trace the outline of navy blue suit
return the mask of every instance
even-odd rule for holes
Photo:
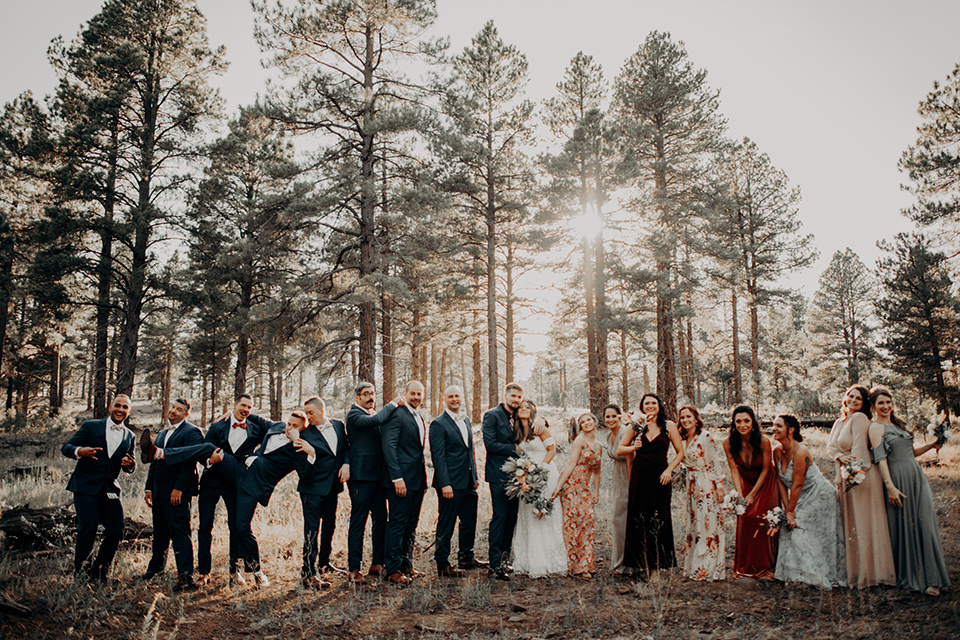
[[[502,403],[483,414],[482,430],[486,454],[485,478],[490,487],[492,507],[492,515],[489,526],[489,566],[492,571],[499,571],[508,560],[512,551],[512,539],[517,519],[519,502],[516,498],[512,499],[506,495],[504,483],[507,475],[500,469],[508,458],[516,455],[517,449],[511,424],[511,415]]]
[[[165,568],[168,548],[172,545],[179,577],[190,576],[193,572],[193,552],[190,528],[190,514],[191,498],[197,494],[199,476],[195,457],[181,461],[172,456],[151,462],[144,490],[152,492],[152,510],[154,530],[152,556],[147,568],[147,575],[157,574]],[[176,429],[166,429],[157,434],[156,445],[161,448],[181,448],[203,445],[203,435],[200,428],[184,420]],[[171,492],[176,489],[181,492],[180,505],[171,505]]]
[[[436,533],[434,558],[440,571],[449,566],[450,546],[455,525],[459,519],[459,539],[458,562],[469,562],[475,559],[473,551],[476,528],[478,497],[476,489],[478,481],[472,429],[469,419],[464,416],[468,439],[465,443],[458,426],[452,417],[445,410],[431,422],[429,433],[430,448],[434,471],[432,486],[436,489],[438,497],[438,517]],[[448,486],[453,490],[453,498],[443,498],[442,488]]]
[[[383,483],[387,493],[389,512],[385,542],[386,575],[407,571],[412,568],[412,554],[418,521],[426,486],[426,476],[424,456],[424,446],[427,435],[426,424],[419,415],[415,416],[408,407],[398,408],[382,426],[382,443],[385,468]],[[400,498],[395,491],[393,481],[403,479],[406,486],[406,495]],[[423,426],[423,440],[421,440],[421,422]]]
[[[74,494],[74,504],[77,517],[77,537],[75,555],[75,573],[85,568],[91,577],[101,580],[105,579],[123,535],[124,519],[118,479],[123,457],[134,452],[135,439],[132,433],[124,427],[124,434],[114,454],[108,457],[106,433],[106,419],[85,421],[79,429],[61,449],[63,455],[78,461],[66,489]],[[95,560],[92,553],[96,537],[97,529],[101,523],[104,527],[104,537]],[[92,458],[79,458],[76,451],[82,447],[96,447],[102,449]],[[132,468],[124,470],[132,472]]]
[[[339,478],[340,469],[345,464],[350,464],[349,447],[344,422],[332,418],[330,425],[337,437],[336,451],[332,451],[318,426],[310,425],[301,432],[301,437],[312,445],[317,453],[315,461],[301,478],[298,486],[303,512],[303,527],[304,535],[302,577],[315,576],[318,567],[323,568],[329,564],[335,527],[338,498],[344,487]]]
[[[348,567],[350,571],[359,571],[362,563],[364,533],[369,515],[372,521],[372,565],[383,565],[385,561],[385,535],[387,518],[386,495],[383,485],[384,462],[381,439],[381,425],[397,410],[397,405],[389,403],[373,416],[355,403],[349,410],[345,420],[351,460],[351,473],[348,485],[351,502],[351,512],[348,536]]]
[[[198,554],[197,563],[198,573],[208,575],[212,568],[211,548],[212,544],[212,532],[218,503],[222,499],[226,508],[229,533],[229,573],[236,573],[240,555],[236,516],[238,488],[246,471],[245,460],[256,454],[256,448],[260,445],[270,423],[262,418],[251,414],[246,418],[246,438],[235,452],[231,446],[229,438],[232,427],[231,418],[212,423],[204,440],[213,450],[222,449],[223,461],[207,467],[200,479],[198,501]]]
[[[277,421],[269,427],[255,458],[245,473],[239,485],[236,522],[240,555],[247,571],[260,571],[259,547],[252,530],[251,523],[258,503],[267,507],[271,496],[278,483],[291,472],[296,471],[302,479],[309,468],[306,454],[297,451],[289,440],[275,450],[266,454],[266,449],[271,440],[278,437],[286,439],[286,424]]]

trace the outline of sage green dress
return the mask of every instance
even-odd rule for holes
[[[941,542],[932,492],[926,477],[913,453],[913,435],[896,426],[887,424],[880,444],[871,451],[875,465],[886,458],[893,485],[904,494],[902,507],[895,507],[888,502],[886,507],[898,586],[907,590],[924,591],[930,587],[942,588],[950,585]]]

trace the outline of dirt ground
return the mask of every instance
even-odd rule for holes
[[[0,592],[32,610],[25,616],[0,613],[0,638],[184,638],[427,638],[451,636],[469,638],[694,638],[700,639],[779,638],[960,638],[960,599],[956,585],[936,598],[889,588],[823,591],[803,586],[739,579],[706,584],[684,580],[678,572],[664,572],[649,583],[622,583],[609,575],[609,469],[604,470],[602,502],[598,510],[598,577],[587,581],[564,577],[537,579],[518,577],[508,583],[494,581],[477,571],[462,579],[437,578],[432,561],[432,534],[436,519],[436,496],[429,492],[421,516],[415,565],[428,575],[403,588],[383,583],[356,589],[341,573],[328,576],[334,587],[320,592],[301,589],[297,580],[302,539],[300,514],[292,477],[282,482],[268,509],[259,510],[255,523],[271,585],[261,590],[250,585],[232,590],[225,585],[226,526],[220,519],[214,539],[214,585],[204,590],[185,594],[173,593],[172,557],[165,578],[153,584],[139,581],[150,555],[144,543],[123,546],[114,569],[115,582],[98,590],[72,584],[72,547],[36,554],[0,552]],[[34,506],[66,504],[71,496],[62,490],[73,464],[56,453],[64,435],[49,435],[21,448],[4,445],[8,438],[0,435],[0,509],[28,502]],[[950,576],[955,585],[960,578],[960,526],[957,521],[960,498],[960,447],[951,442],[940,454],[940,465],[923,458],[935,497]],[[145,471],[142,467],[125,486],[124,506],[128,516],[150,522],[139,492]],[[340,505],[333,563],[346,566],[345,528],[350,502],[345,496]],[[487,487],[482,485],[476,552],[484,558],[490,508]],[[11,467],[30,463],[48,467],[40,477],[12,477],[5,472]],[[674,539],[682,540],[684,495],[674,494]],[[822,454],[826,434],[813,433],[807,437],[822,469],[829,470]],[[732,564],[733,519],[726,521],[728,565]]]

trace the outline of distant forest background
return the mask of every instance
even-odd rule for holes
[[[424,35],[436,18],[435,2],[424,0],[257,3],[256,39],[282,80],[262,90],[260,101],[227,114],[209,80],[226,69],[227,52],[207,41],[204,16],[191,0],[109,0],[71,38],[52,42],[48,58],[60,81],[45,97],[25,93],[4,107],[0,120],[0,377],[5,429],[41,424],[73,397],[96,416],[105,416],[107,399],[117,390],[167,406],[177,395],[193,398],[195,422],[204,424],[246,390],[277,420],[285,405],[315,394],[348,403],[357,380],[374,380],[386,402],[411,378],[425,382],[429,411],[439,413],[443,386],[460,383],[475,423],[514,378],[541,404],[599,410],[610,401],[634,408],[643,391],[656,391],[671,409],[689,402],[719,415],[739,401],[807,417],[835,416],[843,389],[853,382],[894,386],[902,412],[917,425],[941,409],[957,412],[960,335],[955,263],[960,217],[960,64],[919,97],[917,139],[900,157],[903,182],[916,203],[905,212],[917,229],[880,242],[882,258],[868,266],[850,249],[834,253],[811,299],[782,284],[817,258],[816,241],[803,230],[800,189],[752,140],[727,138],[716,86],[670,33],[650,32],[618,71],[603,70],[586,51],[573,56],[548,101],[527,100],[527,58],[488,22],[460,52]],[[536,286],[556,289],[556,303],[547,309],[523,293]],[[547,334],[550,345],[540,353],[524,350],[524,333]]]

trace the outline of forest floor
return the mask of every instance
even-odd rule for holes
[[[508,583],[494,581],[477,571],[462,579],[437,578],[432,560],[432,535],[436,521],[436,494],[428,491],[420,519],[415,566],[428,574],[403,589],[386,583],[355,589],[340,573],[328,578],[334,587],[320,592],[301,589],[298,579],[302,536],[300,509],[292,476],[283,480],[267,509],[259,509],[254,523],[271,586],[259,590],[249,585],[233,590],[227,588],[225,570],[227,547],[225,516],[220,509],[214,535],[214,583],[208,589],[183,594],[173,592],[172,557],[165,578],[152,584],[137,580],[150,557],[147,544],[123,544],[114,567],[115,582],[101,589],[72,584],[72,540],[62,549],[42,553],[0,552],[0,592],[32,610],[25,617],[0,613],[0,638],[188,639],[215,638],[441,638],[450,636],[526,640],[540,638],[654,638],[677,639],[960,638],[960,588],[954,586],[936,598],[889,588],[823,591],[803,586],[741,579],[709,583],[686,581],[675,570],[647,583],[623,583],[609,575],[609,468],[605,464],[598,518],[598,576],[588,582],[566,577],[535,579],[516,577]],[[0,511],[28,503],[34,507],[69,504],[71,496],[64,489],[73,463],[58,454],[67,432],[0,436]],[[941,451],[938,464],[931,453],[922,460],[934,494],[950,577],[955,586],[960,580],[960,447],[953,441]],[[125,515],[145,523],[151,521],[140,490],[146,471],[142,464],[132,478],[123,480]],[[340,500],[333,564],[346,566],[346,528],[350,499]],[[477,555],[485,558],[490,492],[481,484]],[[822,470],[834,476],[824,452],[827,434],[810,429],[805,436]],[[682,508],[686,497],[673,493],[675,540],[685,534]],[[13,477],[6,470],[27,465],[46,467],[40,476]],[[733,518],[726,520],[728,567],[732,564]]]

